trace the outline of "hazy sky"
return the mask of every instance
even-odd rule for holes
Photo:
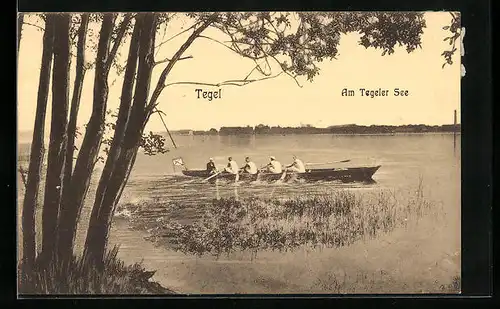
[[[453,110],[457,108],[460,118],[460,78],[459,51],[454,55],[454,65],[442,67],[444,60],[440,54],[450,46],[442,40],[449,34],[441,28],[449,23],[452,17],[446,12],[425,13],[427,26],[422,37],[422,48],[408,54],[404,48],[397,48],[394,54],[382,57],[380,50],[368,49],[358,45],[359,35],[352,34],[341,37],[337,59],[320,63],[320,75],[311,83],[304,79],[300,80],[303,87],[298,87],[294,80],[285,75],[275,79],[263,81],[241,87],[227,86],[222,88],[222,98],[210,101],[198,98],[195,89],[218,90],[218,88],[187,85],[175,85],[165,88],[159,100],[159,108],[167,114],[165,119],[169,129],[208,129],[212,127],[266,124],[270,125],[293,126],[308,124],[320,127],[354,123],[363,125],[380,124],[448,124],[453,122]],[[189,81],[213,83],[234,79],[243,79],[253,67],[253,62],[237,55],[216,43],[200,38],[183,54],[194,58],[177,62],[166,83]],[[41,54],[42,33],[36,27],[24,25],[19,57],[18,94],[18,128],[23,131],[33,129]],[[93,70],[86,74],[78,125],[87,123],[91,110],[92,102]],[[376,89],[387,89],[392,94],[394,87],[409,90],[409,97],[384,97],[372,98],[359,96],[359,88]],[[111,85],[108,108],[117,108],[121,82],[115,72],[111,71],[109,80]],[[162,46],[156,57],[160,59],[171,56],[187,36],[182,35]],[[189,27],[191,20],[179,19],[169,25],[165,39],[180,31],[181,27]],[[153,115],[148,125],[147,130],[164,131],[163,125],[158,116]],[[151,89],[155,87],[159,75],[165,64],[158,66],[154,71]],[[342,88],[348,88],[356,91],[356,97],[341,97]],[[217,29],[208,29],[204,34],[217,37]],[[121,53],[126,56],[129,44],[123,44]],[[163,33],[159,33],[157,42],[161,42]],[[50,104],[47,112],[50,117]]]

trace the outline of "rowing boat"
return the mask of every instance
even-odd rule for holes
[[[306,169],[304,173],[287,172],[284,181],[287,181],[291,179],[302,179],[306,181],[332,181],[339,180],[347,182],[360,181],[367,181],[372,180],[372,177],[381,166],[380,166],[366,167],[337,168]],[[239,177],[239,181],[268,181],[266,182],[276,181],[282,178],[283,174],[281,173],[258,172],[257,174],[251,174],[243,172]],[[208,178],[211,174],[206,170],[183,170],[182,172],[185,176],[203,178]],[[230,181],[234,181],[236,175],[225,171],[210,180],[220,179]]]

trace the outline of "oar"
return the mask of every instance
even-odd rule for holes
[[[352,161],[349,158],[348,160],[336,161],[331,162],[317,163],[304,163],[307,165],[322,165],[327,164],[344,163]]]
[[[262,171],[270,164],[266,164],[262,166],[258,169],[258,171]]]
[[[207,181],[216,176],[224,171],[223,169],[222,171],[220,171],[214,174],[207,178],[202,180],[201,182]],[[196,178],[188,182],[188,184],[198,181],[198,178]]]
[[[223,169],[222,171],[220,171],[201,181],[204,181],[202,182],[207,181],[218,175],[224,171]]]
[[[286,168],[285,168],[282,174],[282,175],[278,181],[283,181],[285,179],[286,175]]]

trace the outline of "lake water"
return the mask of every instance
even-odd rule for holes
[[[170,189],[175,191],[172,197],[180,195],[185,199],[188,195],[192,198],[215,197],[215,188],[210,185],[198,186],[199,182],[193,183],[177,182],[176,174],[180,174],[181,167],[177,166],[174,170],[171,159],[181,156],[189,169],[203,169],[209,157],[214,158],[217,166],[224,167],[227,163],[227,157],[232,156],[241,167],[246,156],[250,156],[259,167],[269,162],[269,156],[273,155],[284,164],[292,162],[292,155],[296,155],[306,163],[318,163],[351,160],[347,163],[311,165],[313,167],[331,167],[382,166],[373,177],[376,183],[368,185],[347,185],[363,188],[414,189],[421,180],[428,191],[429,197],[452,207],[458,207],[460,200],[460,135],[456,140],[456,150],[454,150],[453,134],[413,134],[411,135],[376,135],[372,136],[336,135],[239,136],[173,136],[178,148],[169,147],[171,152],[163,155],[152,156],[138,155],[127,192],[129,196],[134,196],[134,186],[142,193],[144,188],[139,185],[146,179],[155,184],[151,189],[152,198],[157,191]],[[319,190],[339,187],[338,183],[325,183],[321,184],[282,184],[273,186],[256,184],[237,188],[237,193],[241,196],[260,194],[265,195],[273,191],[273,196],[299,194],[304,190]],[[234,193],[234,189],[229,186],[219,186],[219,192],[223,197]],[[158,192],[163,195],[169,192]]]
[[[122,256],[144,257],[150,267],[158,270],[157,278],[163,278],[165,284],[184,292],[201,293],[276,293],[327,292],[332,290],[332,281],[339,286],[340,277],[347,276],[348,292],[402,292],[437,291],[438,285],[449,283],[460,271],[460,134],[454,142],[453,134],[412,134],[408,135],[339,136],[321,135],[253,136],[173,136],[178,147],[167,154],[152,157],[139,155],[122,201],[136,204],[149,200],[161,203],[175,202],[194,205],[187,217],[202,211],[203,202],[218,197],[286,197],[342,189],[367,191],[390,190],[404,196],[412,195],[421,183],[427,200],[431,201],[436,209],[416,223],[371,240],[359,242],[343,248],[318,250],[307,248],[292,252],[261,252],[255,260],[244,254],[235,254],[219,260],[209,256],[198,257],[177,252],[165,244],[144,252],[144,245],[134,241],[148,236],[148,231],[140,231],[141,235],[117,227],[112,239],[115,243],[122,243]],[[332,182],[307,184],[302,183],[250,184],[224,184],[214,185],[180,177],[180,167],[172,167],[172,159],[181,156],[189,169],[203,169],[209,157],[213,157],[218,166],[223,167],[231,155],[241,166],[245,156],[250,156],[258,167],[266,164],[271,154],[286,165],[296,155],[307,163],[316,163],[351,160],[347,163],[330,164],[325,167],[382,166],[372,178],[377,182],[370,184],[345,184]],[[153,222],[164,211],[161,207],[143,212]],[[128,224],[118,220],[116,224]]]
[[[218,260],[209,256],[201,258],[178,252],[165,245],[158,247],[145,240],[149,233],[145,230],[130,230],[130,221],[117,218],[113,224],[110,242],[121,246],[120,255],[127,263],[143,261],[146,266],[157,271],[154,279],[164,285],[184,293],[283,293],[332,292],[342,276],[349,292],[367,293],[394,292],[438,292],[439,285],[450,283],[453,277],[460,275],[460,134],[454,142],[453,134],[402,134],[365,136],[345,135],[227,136],[173,136],[178,148],[173,148],[168,138],[170,153],[154,156],[138,155],[131,177],[122,197],[121,205],[159,202],[164,203],[175,202],[193,205],[194,211],[205,201],[218,197],[287,197],[343,189],[363,191],[389,190],[409,195],[421,185],[426,197],[437,208],[419,221],[372,240],[361,241],[346,247],[320,250],[306,248],[293,252],[263,252],[254,260],[241,253]],[[245,156],[250,156],[257,166],[266,165],[271,155],[287,165],[295,154],[306,163],[316,163],[351,160],[347,163],[329,164],[324,167],[382,166],[373,177],[375,184],[346,184],[331,182],[307,184],[301,183],[263,184],[210,184],[182,177],[178,166],[174,171],[172,158],[182,157],[189,169],[203,169],[209,157],[214,158],[217,166],[224,167],[230,155],[242,166]],[[86,203],[77,240],[80,244],[84,238],[91,203]],[[146,211],[151,220],[162,216],[162,208]]]

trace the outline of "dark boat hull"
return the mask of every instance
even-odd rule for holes
[[[305,173],[297,173],[287,172],[284,179],[286,181],[292,179],[302,179],[306,181],[332,181],[339,180],[348,182],[355,181],[367,181],[372,180],[372,177],[381,166],[376,166],[372,167],[338,168],[316,169],[307,169]],[[276,181],[282,178],[283,174],[278,172],[278,174],[261,172],[257,174],[240,173],[239,181]],[[207,178],[211,175],[205,170],[185,170],[181,172],[186,176],[203,178]],[[210,180],[220,179],[231,181],[235,181],[235,175],[227,172],[223,172]]]

